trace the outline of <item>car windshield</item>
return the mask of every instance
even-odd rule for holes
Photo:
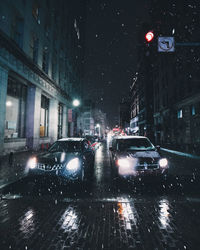
[[[134,138],[132,139],[121,139],[117,140],[117,149],[121,151],[132,150],[142,151],[145,150],[154,150],[155,148],[151,142],[148,139],[144,138]]]
[[[56,142],[50,147],[49,152],[77,152],[81,151],[81,143],[78,141],[60,141]]]

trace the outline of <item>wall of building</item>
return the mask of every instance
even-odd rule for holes
[[[191,44],[198,43],[200,33],[198,25],[200,18],[200,10],[195,7],[199,5],[197,0],[191,1],[190,5],[181,2],[152,0],[150,5],[149,14],[149,22],[145,27],[150,30],[154,30],[155,39],[147,45],[144,40],[146,30],[141,23],[138,33],[141,43],[143,38],[143,46],[140,47],[138,60],[137,77],[132,89],[132,109],[132,118],[136,117],[136,100],[139,99],[139,135],[144,133],[142,126],[148,126],[148,121],[152,128],[153,136],[156,144],[160,144],[172,148],[196,153],[200,153],[200,138],[199,134],[200,128],[200,124],[199,120],[200,114],[200,70],[199,61],[200,47]],[[175,52],[171,53],[159,53],[157,50],[157,38],[160,36],[174,36],[176,43]]]
[[[68,136],[68,111],[71,107],[72,98],[75,96],[81,96],[81,88],[83,72],[83,61],[84,53],[83,49],[84,41],[85,4],[78,0],[75,6],[73,1],[36,1],[32,0],[28,1],[12,1],[6,0],[0,2],[0,112],[0,153],[4,153],[10,151],[31,148],[37,149],[44,145],[53,143],[57,138]],[[60,105],[62,108],[60,114],[58,112]]]

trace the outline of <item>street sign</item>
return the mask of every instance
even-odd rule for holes
[[[158,52],[174,52],[175,50],[175,44],[174,37],[158,37]]]

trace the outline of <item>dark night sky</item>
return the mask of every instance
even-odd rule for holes
[[[136,60],[136,20],[145,21],[147,17],[147,1],[143,0],[109,0],[111,1],[90,0],[87,9],[86,38],[85,73],[84,96],[95,101],[97,107],[107,113],[108,122],[113,125],[115,124],[114,119],[118,115],[119,103],[123,96],[127,96],[134,72],[135,72]]]

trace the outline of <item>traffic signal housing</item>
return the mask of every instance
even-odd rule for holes
[[[146,33],[145,38],[148,43],[149,43],[153,40],[154,36],[154,35],[153,31],[150,31]]]

